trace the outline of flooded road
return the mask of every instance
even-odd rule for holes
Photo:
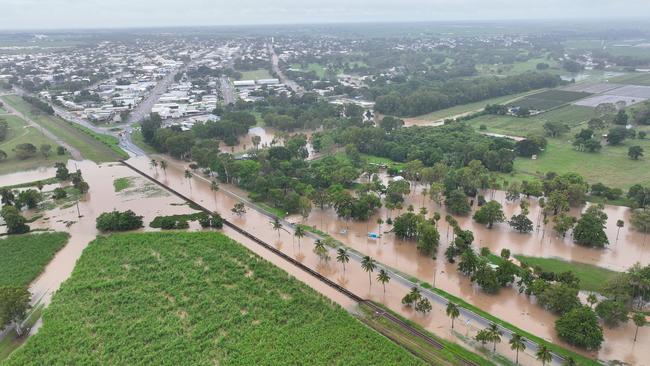
[[[165,172],[151,167],[148,158],[133,158],[130,163],[208,208],[215,209],[228,219],[325,276],[363,297],[383,303],[401,315],[421,325],[438,336],[458,342],[458,338],[471,337],[483,326],[464,316],[456,321],[454,332],[450,328],[451,321],[445,314],[444,304],[432,300],[433,310],[424,317],[401,304],[401,298],[411,289],[396,278],[387,284],[385,293],[375,278],[378,271],[372,274],[372,285],[368,280],[368,274],[352,261],[344,268],[334,260],[337,255],[330,249],[330,261],[323,262],[313,252],[313,238],[306,237],[298,241],[289,227],[279,232],[272,230],[269,217],[249,207],[242,217],[235,216],[230,210],[247,193],[227,184],[217,193],[211,191],[209,181],[196,175],[190,182],[182,175],[187,165],[164,156],[169,165]],[[419,254],[413,243],[401,241],[388,234],[377,240],[368,239],[367,232],[378,232],[378,224],[340,221],[332,210],[314,208],[305,223],[320,228],[360,253],[371,256],[383,264],[436,286],[471,303],[492,314],[530,332],[559,344],[552,329],[555,317],[512,289],[506,288],[497,295],[487,295],[472,285],[467,278],[458,275],[455,265],[446,263],[443,254],[447,241],[444,219],[439,224],[442,244],[439,250],[439,259],[435,260]],[[88,243],[98,234],[95,228],[95,218],[104,211],[131,209],[144,216],[145,226],[154,216],[192,212],[177,196],[145,189],[128,194],[115,193],[112,185],[115,178],[130,177],[144,186],[137,173],[119,164],[97,165],[90,162],[79,162],[79,166],[92,189],[79,205],[82,216],[79,220],[75,207],[57,208],[47,213],[45,217],[32,224],[32,228],[44,228],[71,232],[70,242],[56,256],[30,288],[36,299],[42,297],[47,303],[52,294],[71,273],[75,263]],[[574,246],[569,239],[557,238],[548,230],[542,239],[542,230],[528,235],[515,234],[504,223],[489,231],[468,218],[459,218],[460,225],[475,232],[475,247],[488,246],[494,253],[508,247],[514,253],[542,256],[557,256],[597,264],[614,269],[624,269],[631,263],[648,258],[642,242],[636,243],[642,237],[626,226],[621,231],[618,242],[609,249],[600,251]],[[648,326],[639,330],[639,342],[633,343],[634,326],[630,323],[615,329],[605,329],[606,339],[601,350],[592,356],[609,360],[620,360],[637,365],[648,365],[650,350],[641,346],[650,336]],[[355,309],[355,303],[343,295],[229,228],[223,232],[351,311]],[[0,181],[10,184],[52,177],[55,171],[46,169],[40,173],[30,172],[30,177],[19,182],[9,177],[0,177]],[[618,217],[628,215],[626,208],[606,207],[612,227]],[[538,365],[532,352],[520,353],[520,363],[527,365]],[[500,353],[515,359],[505,338],[497,347]],[[418,209],[423,202],[421,194],[413,193],[406,199]],[[444,210],[426,198],[424,202],[430,213],[437,211],[444,215]],[[383,209],[368,222],[374,223],[378,217],[396,216],[398,212],[389,213]],[[504,207],[507,217],[518,210],[518,202]],[[532,200],[530,218],[534,222],[538,208]],[[617,230],[609,228],[608,233],[613,242]],[[495,192],[495,199],[503,202],[503,193]],[[389,230],[385,223],[380,230]]]
[[[234,216],[229,210],[241,199],[223,191],[228,190],[245,200],[246,194],[232,186],[221,184],[222,189],[216,193],[211,191],[209,181],[199,176],[193,177],[191,189],[188,180],[182,177],[186,164],[165,158],[169,164],[166,175],[158,172],[158,178],[166,184],[209,208],[213,208],[237,225],[249,231],[322,274],[360,295],[383,303],[404,316],[422,325],[439,336],[455,340],[459,334],[472,336],[478,330],[474,322],[457,321],[456,333],[451,333],[449,320],[444,313],[444,306],[434,302],[432,314],[422,316],[401,305],[401,299],[410,289],[395,279],[387,284],[386,295],[375,279],[370,286],[367,274],[351,261],[344,272],[340,264],[333,260],[337,255],[330,250],[331,261],[323,262],[312,252],[313,239],[307,237],[297,240],[290,229],[277,231],[272,230],[269,217],[251,208],[241,217]],[[332,210],[313,209],[306,223],[320,228],[320,215],[324,215],[324,229],[350,247],[408,275],[432,283],[435,275],[436,286],[528,331],[556,343],[563,344],[555,336],[553,329],[555,317],[512,289],[505,289],[497,296],[486,295],[470,284],[468,279],[458,275],[454,265],[446,263],[442,257],[435,261],[419,254],[414,244],[395,240],[390,233],[380,240],[369,240],[365,234],[369,231],[376,231],[376,226],[363,223],[349,223],[349,230],[344,233],[345,222],[335,219]],[[646,350],[635,350],[632,343],[633,327],[629,324],[613,330],[606,330],[606,342],[598,354],[591,355],[607,359],[618,359],[638,364],[640,360],[650,359],[650,353]],[[156,175],[155,171],[148,166],[148,160],[132,159],[131,163],[149,174]],[[505,355],[515,358],[506,342],[498,347]],[[639,331],[640,337],[650,337],[650,331],[643,329]],[[304,273],[298,273],[297,277],[302,280],[311,277]],[[409,198],[415,202],[420,202],[421,198],[414,194]],[[524,364],[538,364],[531,356]],[[383,211],[378,214],[385,218],[387,212]],[[441,229],[444,242],[446,233]],[[472,223],[460,222],[464,226]],[[516,254],[517,248],[511,248]],[[444,251],[444,244],[439,252]]]

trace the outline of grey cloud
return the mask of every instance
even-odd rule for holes
[[[0,0],[3,19],[0,28],[10,29],[60,28],[139,27],[177,25],[206,25],[307,23],[373,21],[477,20],[517,19],[626,18],[650,14],[650,1],[646,0],[468,0],[230,0],[109,0]]]

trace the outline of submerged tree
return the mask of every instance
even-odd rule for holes
[[[509,342],[511,349],[516,351],[516,365],[518,365],[518,355],[520,351],[523,352],[526,348],[526,340],[519,334],[518,333],[514,333],[511,337],[510,341]]]
[[[374,259],[373,259],[369,256],[365,256],[362,258],[361,265],[362,269],[368,273],[370,286],[371,286],[372,282],[372,276],[371,278],[372,271],[373,273],[376,268],[376,263]]]
[[[385,269],[381,269],[378,274],[377,279],[383,286],[383,290],[385,294],[386,291],[386,282],[387,284],[390,280],[390,277]]]
[[[337,256],[336,258],[337,262],[341,263],[343,267],[344,272],[345,274],[346,266],[345,268],[346,263],[348,263],[350,259],[347,249],[343,248],[338,248],[337,251]]]
[[[446,310],[446,314],[450,317],[452,322],[451,327],[453,330],[454,328],[454,320],[460,316],[460,311],[457,305],[450,301],[447,304]]]

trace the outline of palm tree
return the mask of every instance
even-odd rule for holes
[[[214,198],[216,202],[216,194],[220,187],[219,188],[219,184],[216,180],[212,180],[211,183],[210,189],[214,192]]]
[[[325,260],[325,261],[329,260],[328,252],[325,246],[325,243],[319,239],[318,238],[315,242],[315,246],[313,250],[315,254],[319,257],[319,260]]]
[[[546,363],[551,361],[552,360],[552,356],[550,351],[547,347],[546,345],[540,345],[536,353],[536,358],[541,361],[543,366],[545,366]]]
[[[635,334],[634,338],[634,342],[636,342],[638,333],[639,327],[645,326],[647,323],[645,314],[641,313],[635,313],[632,319],[636,326]]]
[[[301,238],[305,236],[305,231],[302,227],[298,225],[295,230],[294,232],[294,236],[298,239],[299,249],[300,251],[301,247]]]
[[[272,225],[273,230],[277,231],[278,235],[278,241],[280,238],[280,231],[283,227],[282,223],[280,222],[278,218],[275,218],[274,220],[270,222]]]
[[[624,221],[619,219],[616,223],[617,229],[616,242],[617,242],[619,237],[620,229],[624,227]]]
[[[188,169],[187,168],[184,172],[184,177],[188,180],[190,188],[190,191],[192,191],[191,178],[193,177],[193,173]]]
[[[362,269],[368,273],[370,286],[371,286],[372,282],[371,277],[371,273],[375,271],[376,265],[375,261],[369,256],[365,256],[362,258],[361,265]]]
[[[164,171],[165,176],[166,178],[166,172],[167,166],[168,166],[166,161],[165,160],[161,160],[160,162],[160,166],[163,171]]]
[[[382,283],[383,287],[384,295],[385,293],[385,284],[389,282],[390,280],[390,278],[387,271],[385,269],[381,269],[378,274],[377,279],[378,281]]]
[[[460,312],[458,306],[452,302],[450,300],[447,304],[446,311],[447,316],[451,317],[452,323],[452,327],[450,328],[454,329],[454,320],[460,316]]]
[[[338,248],[337,251],[337,256],[336,258],[337,262],[343,263],[342,264],[345,274],[345,264],[349,262],[349,255],[347,249],[343,248]]]
[[[150,162],[151,167],[153,167],[157,173],[157,169],[158,163],[155,159],[151,159]]]
[[[426,197],[428,196],[428,190],[425,185],[421,192],[422,196],[422,206],[424,207]]]
[[[516,333],[514,333],[511,338],[509,342],[511,349],[516,351],[516,363],[518,366],[518,355],[520,351],[524,351],[526,348],[525,340],[520,334]]]
[[[502,333],[499,329],[498,325],[492,322],[488,328],[491,340],[493,343],[493,352],[497,351],[496,350],[496,344],[501,342],[501,337]]]

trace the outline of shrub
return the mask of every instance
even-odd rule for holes
[[[597,317],[593,310],[585,306],[580,306],[570,311],[558,319],[555,324],[556,330],[560,338],[570,344],[590,350],[598,349],[603,341],[603,335],[602,328],[598,323]]]
[[[96,226],[99,231],[125,231],[137,229],[143,226],[142,216],[136,215],[133,211],[129,210],[122,212],[114,210],[115,211],[103,213],[96,219]]]

